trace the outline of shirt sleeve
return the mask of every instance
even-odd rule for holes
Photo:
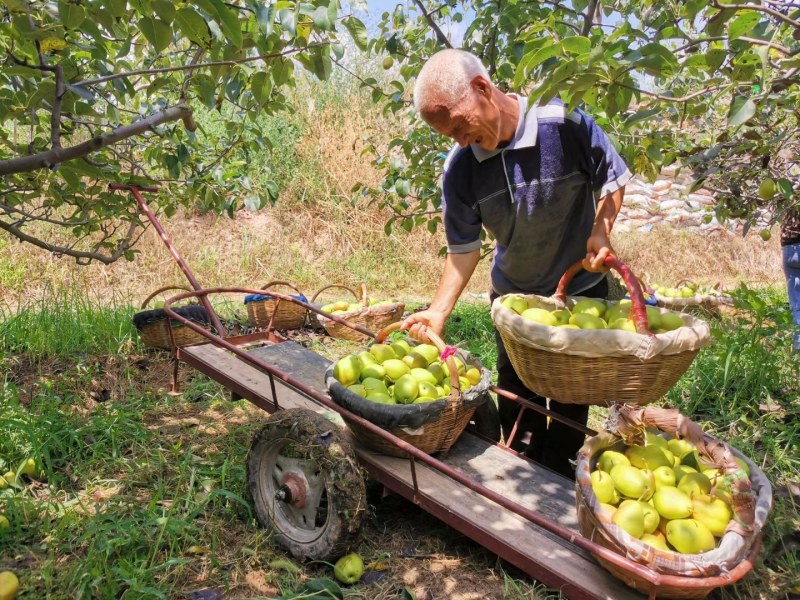
[[[472,252],[481,248],[480,234],[482,227],[482,222],[478,210],[468,205],[463,195],[458,192],[454,174],[450,171],[445,171],[442,182],[442,200],[443,220],[446,236],[448,253],[456,254]]]
[[[592,186],[596,200],[616,191],[625,185],[632,178],[632,174],[623,160],[617,152],[606,134],[596,123],[593,119],[580,110],[575,110],[581,117],[581,127],[585,129],[588,136],[592,178]]]

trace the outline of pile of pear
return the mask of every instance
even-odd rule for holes
[[[666,439],[653,431],[647,431],[645,445],[627,446],[624,451],[606,450],[600,454],[590,475],[592,488],[605,516],[632,536],[655,548],[685,554],[699,554],[715,549],[733,516],[730,504],[730,491],[722,480],[723,471],[706,467],[693,444],[686,440]],[[750,476],[746,463],[736,458],[740,466]]]
[[[656,295],[668,298],[693,298],[698,295],[705,296],[712,294],[716,291],[712,288],[692,281],[687,281],[678,286],[670,286],[658,284],[653,285]]]
[[[384,300],[370,299],[365,303],[357,302],[353,303],[341,300],[321,306],[320,309],[322,312],[339,316],[339,315],[347,313],[356,312],[368,307],[377,307],[395,304],[397,302],[393,300]]]
[[[441,360],[439,350],[431,344],[411,344],[405,339],[399,339],[390,343],[375,343],[367,350],[344,356],[334,364],[333,377],[352,392],[373,402],[384,404],[407,404],[428,402],[447,397],[451,392],[449,364]],[[481,372],[477,367],[467,365],[458,357],[454,355],[453,360],[457,369],[460,391],[465,391],[480,382]]]
[[[540,302],[534,300],[529,303],[522,296],[510,295],[502,300],[501,304],[523,318],[549,326],[573,329],[612,329],[636,332],[636,326],[631,317],[631,301],[626,299],[615,302],[584,298],[579,300],[569,309],[543,309]],[[672,311],[663,312],[656,307],[646,306],[649,329],[656,334],[662,334],[687,325],[680,314]]]

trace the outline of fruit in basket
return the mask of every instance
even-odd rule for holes
[[[599,300],[584,298],[577,301],[572,308],[573,315],[580,314],[587,314],[598,318],[604,316],[606,309],[606,304]]]
[[[670,551],[670,550],[663,535],[659,532],[658,534],[648,534],[646,533],[639,539],[644,543],[660,550],[666,551]]]
[[[616,303],[611,303],[606,310],[604,317],[608,322],[611,322],[621,318],[628,318],[631,307],[631,301],[623,299]]]
[[[639,539],[644,533],[645,529],[644,520],[644,512],[640,502],[633,502],[627,503],[623,502],[617,509],[612,517],[612,521],[632,536]]]
[[[379,364],[377,360],[371,352],[365,350],[361,352],[357,355],[363,366],[370,364]]]
[[[426,368],[429,362],[424,356],[413,350],[412,352],[403,357],[402,360],[409,368]]]
[[[556,318],[557,324],[560,326],[565,325],[569,323],[569,319],[571,315],[570,311],[566,309],[559,309],[552,311],[552,315]]]
[[[558,321],[551,311],[541,308],[529,308],[522,313],[521,316],[526,319],[546,325],[553,326],[558,325]]]
[[[707,527],[699,521],[695,519],[675,519],[666,524],[666,536],[670,545],[680,552],[686,554],[695,554],[705,552],[714,549],[715,545],[715,541],[713,535]]]
[[[655,307],[651,306],[647,306],[646,309],[648,324],[649,327],[652,331],[661,327],[661,313],[659,309]]]
[[[694,445],[689,441],[682,439],[672,439],[667,442],[668,447],[673,454],[681,459],[688,454],[694,451],[695,449]]]
[[[677,487],[665,486],[656,490],[653,496],[653,504],[657,512],[663,517],[668,520],[685,518],[690,516],[693,510],[691,498]]]
[[[388,392],[387,386],[384,380],[379,379],[375,378],[365,378],[361,383],[368,394],[371,391],[375,391]]]
[[[644,533],[651,533],[655,532],[660,522],[660,516],[653,506],[647,502],[632,500],[625,500],[620,504],[620,508],[629,503],[636,503],[640,505],[643,513]]]
[[[438,348],[436,346],[429,344],[420,344],[414,348],[414,352],[421,355],[426,359],[427,363],[426,365],[432,363],[438,359],[440,355]]]
[[[368,364],[370,365],[365,365],[362,369],[360,377],[362,380],[366,378],[370,378],[383,379],[386,375],[386,370],[384,366],[380,364]]]
[[[653,470],[659,467],[666,466],[672,466],[672,460],[667,458],[662,449],[655,445],[641,446],[635,445],[629,447],[625,453],[631,465],[640,469],[648,469]]]
[[[591,485],[597,499],[602,503],[609,503],[613,504],[615,499],[618,501],[618,498],[614,482],[610,475],[604,471],[600,470],[595,470],[590,475]]]
[[[466,379],[468,380],[471,385],[476,385],[480,382],[481,378],[481,372],[475,367],[471,367],[466,370],[465,375]]]
[[[414,400],[413,404],[419,404],[428,402],[432,402],[440,398],[433,396],[420,396]]]
[[[362,365],[358,357],[354,355],[347,355],[336,362],[333,369],[333,375],[342,385],[347,386],[357,383],[362,369]]]
[[[597,466],[602,470],[609,473],[614,466],[621,464],[630,466],[630,462],[624,454],[613,450],[606,450],[598,457]]]
[[[427,367],[428,371],[433,374],[436,380],[437,384],[444,380],[446,376],[445,371],[443,367],[441,362],[437,361],[432,363]]]
[[[653,470],[656,488],[656,491],[662,487],[676,487],[676,478],[673,466],[660,466]]]
[[[402,359],[403,357],[411,352],[411,348],[407,341],[403,340],[398,340],[389,345],[394,351],[397,357]]]
[[[419,385],[416,379],[411,374],[407,374],[400,377],[396,382],[394,388],[394,397],[397,402],[403,404],[408,404],[413,402],[419,395]]]
[[[347,387],[348,390],[362,397],[366,396],[366,388],[361,384],[355,384]]]
[[[387,404],[397,404],[396,400],[391,397],[388,393],[372,392],[367,394],[366,398],[371,401],[376,403]]]
[[[438,391],[435,385],[433,385],[427,381],[418,381],[419,393],[419,397],[428,397],[434,399],[439,398]]]
[[[398,380],[403,376],[409,373],[410,369],[406,363],[399,359],[394,358],[386,360],[383,364],[386,374],[386,378],[394,382]]]
[[[671,312],[666,312],[661,315],[661,328],[670,331],[677,329],[686,325],[681,317],[677,313]]]
[[[732,517],[731,511],[727,503],[719,498],[713,498],[707,495],[699,495],[692,498],[693,511],[692,514],[693,518],[704,524],[714,536],[721,537],[724,533]]]
[[[711,488],[711,482],[709,478],[702,473],[696,472],[686,474],[678,484],[678,489],[690,496],[700,495],[709,493]]]
[[[459,385],[462,392],[463,392],[471,388],[472,386],[471,382],[465,377],[463,376],[459,376]]]
[[[651,472],[649,477],[644,471],[635,467],[628,465],[620,464],[615,466],[611,469],[610,474],[619,493],[628,498],[637,499],[646,499],[652,496],[655,487]]]
[[[636,333],[637,332],[635,324],[632,320],[625,318],[619,318],[614,321],[609,323],[608,328],[628,331]]]
[[[673,471],[675,475],[676,486],[686,474],[692,472],[697,472],[695,469],[687,465],[680,464],[673,467]]]
[[[387,360],[392,359],[397,359],[398,357],[394,350],[388,344],[373,344],[370,348],[370,352],[378,363],[383,363]]]
[[[437,382],[435,376],[426,368],[413,368],[410,370],[410,374],[418,383],[425,382],[435,386]]]
[[[527,303],[524,298],[517,296],[508,296],[500,303],[505,307],[513,311],[518,314],[522,314],[528,307]]]
[[[606,324],[603,319],[591,314],[585,313],[574,313],[574,311],[569,320],[569,324],[576,325],[582,329],[606,329]]]

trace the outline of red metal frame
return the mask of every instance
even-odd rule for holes
[[[542,568],[532,557],[521,554],[495,536],[477,528],[467,517],[450,512],[447,507],[422,495],[417,484],[415,463],[419,461],[519,516],[604,560],[641,578],[652,586],[649,597],[654,599],[660,586],[693,588],[701,587],[711,589],[731,584],[749,572],[760,548],[760,535],[747,558],[725,576],[698,578],[663,575],[632,561],[533,511],[472,480],[461,471],[442,462],[367,420],[338,405],[328,397],[245,351],[239,344],[258,341],[284,341],[269,328],[258,334],[225,339],[223,326],[211,305],[208,295],[221,293],[258,294],[264,291],[249,288],[225,287],[202,289],[174,247],[169,237],[139,192],[156,190],[132,185],[114,185],[112,189],[124,189],[132,192],[142,210],[153,224],[194,289],[165,300],[164,311],[168,316],[204,336],[215,346],[226,349],[248,364],[265,372],[269,376],[272,401],[264,394],[251,401],[271,414],[280,409],[275,391],[274,377],[323,406],[338,413],[392,443],[409,455],[412,486],[371,465],[365,465],[372,476],[387,487],[409,499],[547,585],[571,591],[574,598],[590,598],[550,571]],[[213,333],[175,312],[171,307],[172,303],[193,297],[198,298],[208,312],[219,335]],[[176,369],[178,361],[183,360],[241,396],[246,396],[244,388],[221,371],[195,361],[179,347],[175,347]],[[510,392],[493,387],[492,391],[521,404],[523,409],[531,409],[592,435],[594,431]],[[300,304],[310,311],[341,323],[371,337],[376,337],[373,332],[335,316],[323,312],[316,307],[287,295],[270,290],[269,295],[279,300]]]

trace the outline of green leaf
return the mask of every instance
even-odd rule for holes
[[[176,14],[176,10],[173,2],[166,0],[152,0],[151,5],[157,16],[167,23],[171,23],[174,19]]]
[[[65,2],[58,2],[58,9],[59,17],[64,27],[69,30],[78,28],[83,22],[85,18],[85,10],[82,6]]]
[[[529,53],[524,56],[518,65],[514,80],[514,85],[519,88],[525,79],[529,76],[530,72],[545,61],[551,58],[562,55],[562,48],[558,45],[554,45],[552,41],[548,40],[549,45]]]
[[[324,6],[319,6],[314,11],[311,16],[314,23],[317,28],[323,31],[330,31],[332,28],[332,24],[329,18],[328,8]]]
[[[296,15],[293,9],[284,8],[278,11],[279,19],[284,30],[288,31],[292,36],[296,36]]]
[[[253,211],[257,211],[264,207],[265,203],[257,194],[250,194],[245,197],[244,202],[244,206],[249,210]]]
[[[590,52],[592,47],[591,41],[587,38],[582,36],[572,36],[562,39],[561,44],[562,48],[567,52],[571,54],[585,54]]]
[[[257,0],[254,4],[256,19],[263,33],[268,36],[272,34],[274,16],[277,2],[271,2],[267,3]]]
[[[152,45],[156,53],[159,53],[169,45],[172,40],[172,28],[166,23],[160,20],[149,17],[143,17],[138,21],[138,26],[143,35]]]
[[[410,190],[410,186],[408,180],[404,179],[397,179],[395,182],[394,187],[397,194],[402,198],[408,196]]]
[[[784,178],[782,178],[777,180],[777,187],[780,192],[786,199],[790,199],[794,196],[794,192],[791,181]]]
[[[704,55],[706,64],[710,69],[715,70],[719,68],[723,63],[728,55],[727,51],[717,48],[711,48]]]
[[[754,116],[757,108],[755,102],[751,99],[747,99],[737,98],[728,120],[728,128],[734,128],[746,122]]]
[[[241,48],[243,40],[241,26],[237,12],[232,9],[228,8],[222,0],[198,0],[197,4],[206,12],[210,15],[216,14],[218,18],[214,20],[219,23],[224,34],[226,42],[231,44],[237,48]]]
[[[253,96],[258,103],[263,106],[269,102],[272,89],[272,81],[270,75],[265,71],[257,71],[250,79],[250,86]]]
[[[363,22],[357,18],[352,16],[348,16],[342,21],[359,50],[366,51],[368,42],[367,31]]]
[[[752,31],[761,19],[760,13],[753,11],[746,11],[739,14],[728,26],[728,36],[731,41],[735,40],[747,33]]]
[[[629,127],[633,124],[639,121],[650,119],[650,117],[657,115],[662,112],[660,108],[654,108],[652,109],[640,110],[630,116],[624,121],[624,126]]]
[[[193,8],[185,6],[178,10],[175,19],[181,32],[191,41],[203,47],[207,47],[211,40],[211,36],[206,20]]]

